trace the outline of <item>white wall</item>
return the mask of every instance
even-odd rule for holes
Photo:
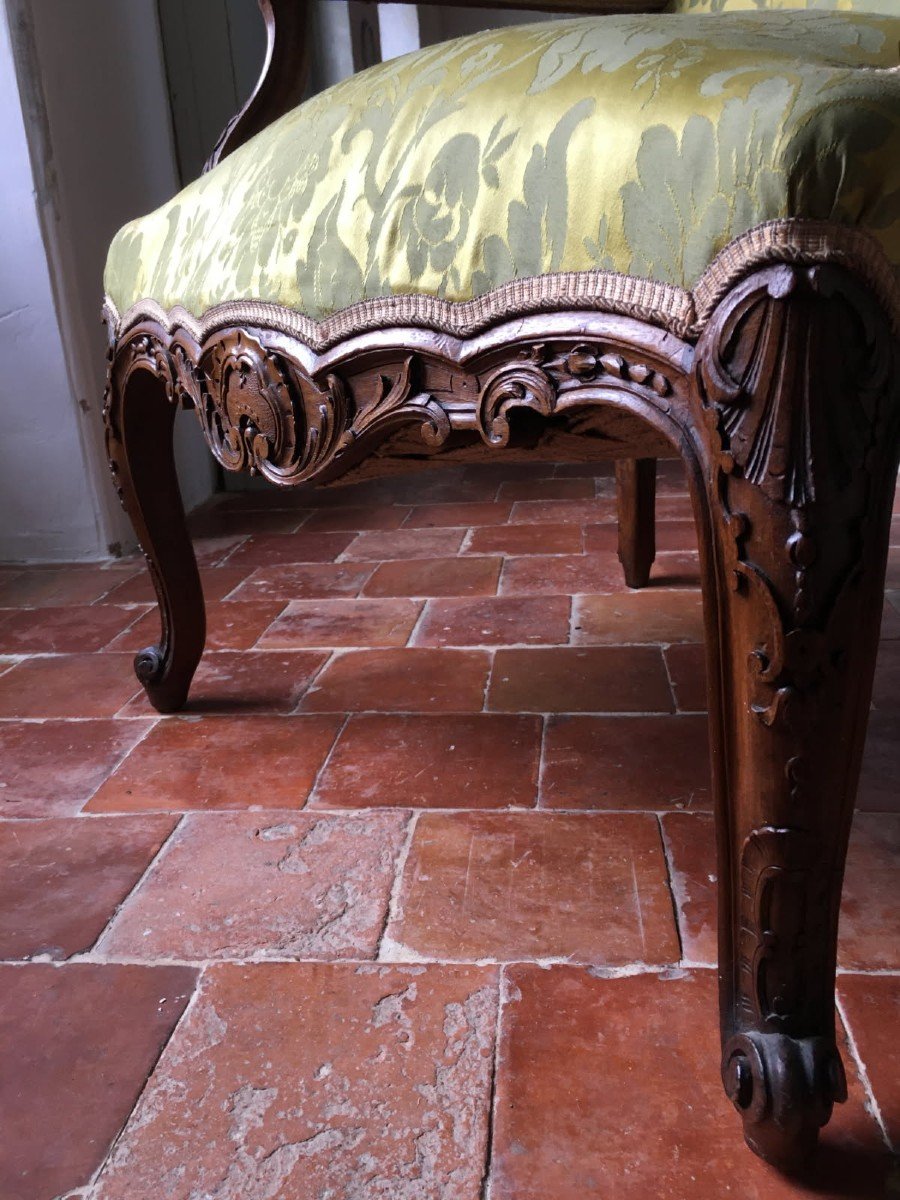
[[[0,444],[0,498],[10,517],[0,530],[0,559],[97,558],[134,540],[109,481],[103,444],[101,405],[105,374],[105,339],[98,317],[102,293],[102,270],[109,241],[120,224],[160,204],[178,189],[155,0],[8,0],[12,55],[4,19],[3,109],[15,118],[5,122],[1,137],[16,143],[4,152],[4,207],[13,207],[5,221],[0,263],[3,309],[28,306],[32,354],[17,356],[19,397],[0,392],[0,417],[8,431],[12,420],[18,433]],[[191,415],[182,415],[176,440],[186,504],[192,506],[211,493],[216,473]],[[19,421],[23,394],[31,412],[27,422]],[[7,348],[8,333],[1,322],[0,351]],[[28,296],[38,286],[42,296]]]
[[[0,189],[0,346],[0,417],[4,429],[0,442],[0,559],[55,558],[99,554],[102,539],[81,441],[43,243],[7,20],[0,10],[0,142],[0,157],[3,163],[3,185]]]

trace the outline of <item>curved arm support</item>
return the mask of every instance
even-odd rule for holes
[[[229,122],[220,136],[203,169],[204,173],[214,167],[225,157],[302,101],[307,88],[311,59],[309,27],[310,7],[307,0],[257,0],[266,28],[266,52],[260,76],[253,92],[243,107]]]

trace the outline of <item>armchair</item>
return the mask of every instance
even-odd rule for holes
[[[111,369],[106,416],[111,471],[155,579],[163,637],[136,657],[136,673],[160,712],[182,706],[204,645],[203,596],[172,463],[171,430],[176,406],[192,407],[218,463],[289,487],[431,455],[540,454],[543,442],[617,460],[621,556],[629,585],[645,584],[653,558],[654,459],[678,454],[687,468],[701,548],[720,879],[719,947],[723,1081],[754,1152],[785,1168],[806,1157],[845,1087],[834,1027],[835,952],[842,873],[870,700],[900,435],[900,81],[895,0],[879,0],[886,13],[785,11],[747,0],[683,0],[690,12],[659,12],[664,3],[541,4],[595,15],[480,34],[377,66],[304,102],[304,6],[292,0],[259,0],[270,34],[265,70],[253,97],[224,133],[204,176],[159,211],[125,227],[112,245],[105,279]]]

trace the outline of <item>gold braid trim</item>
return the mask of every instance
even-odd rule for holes
[[[152,319],[169,331],[183,327],[199,342],[221,327],[251,326],[280,332],[300,340],[317,354],[357,334],[385,328],[419,327],[467,338],[509,318],[545,312],[586,310],[614,313],[657,325],[682,338],[696,340],[719,301],[745,274],[764,265],[782,261],[799,265],[835,262],[859,274],[873,290],[900,335],[900,277],[873,236],[860,229],[817,221],[778,219],[756,226],[732,241],[713,259],[692,290],[609,271],[560,272],[513,280],[477,298],[457,303],[419,293],[364,299],[317,321],[284,306],[252,299],[228,301],[214,306],[198,317],[177,305],[166,311],[153,299],[139,300],[120,316],[111,298],[104,299],[104,314],[116,339],[142,319]]]

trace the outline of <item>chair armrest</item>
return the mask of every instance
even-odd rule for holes
[[[244,106],[225,127],[203,169],[204,173],[279,117],[300,103],[304,97],[309,75],[312,41],[309,29],[310,6],[306,0],[257,0],[266,28],[266,51],[261,74],[254,90]]]
[[[310,6],[307,0],[257,0],[266,26],[267,46],[261,75],[252,94],[244,106],[226,126],[204,167],[204,172],[303,100],[309,75],[312,40],[309,29]],[[669,0],[456,0],[466,7],[520,8],[585,12],[624,13],[659,12],[668,6]],[[401,0],[407,3],[435,4],[439,0]]]

